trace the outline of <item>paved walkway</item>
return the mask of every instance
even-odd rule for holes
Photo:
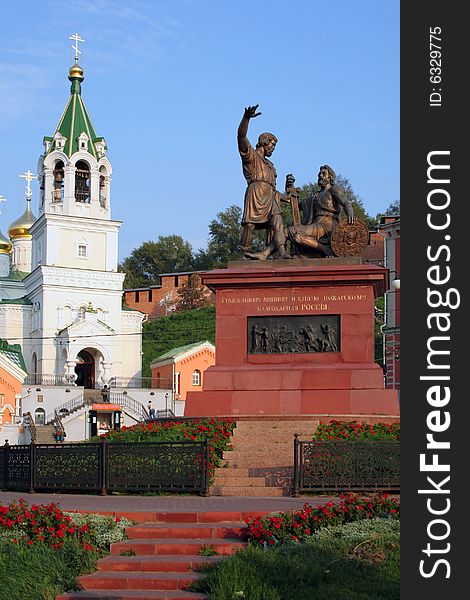
[[[0,504],[7,504],[15,499],[23,498],[30,504],[45,504],[53,502],[65,511],[80,511],[121,513],[148,512],[182,512],[205,511],[228,512],[233,511],[254,512],[258,510],[261,512],[291,509],[295,510],[300,508],[307,502],[313,505],[324,504],[330,500],[340,500],[336,497],[320,497],[304,496],[300,498],[280,497],[225,497],[211,496],[207,497],[193,496],[135,496],[113,495],[108,496],[40,493],[32,494],[6,491],[0,493]]]

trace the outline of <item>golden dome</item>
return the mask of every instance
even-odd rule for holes
[[[82,80],[83,82],[84,77],[84,73],[82,68],[76,62],[69,70],[69,80],[78,79]]]
[[[36,220],[36,218],[32,212],[30,208],[30,203],[28,200],[26,211],[17,219],[11,224],[8,230],[8,233],[11,239],[23,238],[30,239],[33,237],[29,234],[29,230]]]
[[[12,246],[11,242],[4,236],[1,230],[0,231],[0,254],[8,254],[11,252]]]

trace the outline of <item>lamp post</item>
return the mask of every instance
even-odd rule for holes
[[[169,396],[168,392],[166,393],[165,394],[165,409],[166,415],[164,416],[167,416],[168,406],[168,394]]]

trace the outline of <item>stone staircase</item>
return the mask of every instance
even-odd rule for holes
[[[137,524],[126,529],[129,539],[111,545],[111,555],[99,560],[97,566],[97,572],[79,577],[78,582],[84,590],[79,592],[69,592],[58,596],[55,600],[91,599],[150,600],[154,599],[175,600],[196,600],[207,598],[204,594],[187,591],[188,586],[203,577],[199,570],[203,564],[213,563],[245,546],[244,536],[246,529],[244,519],[256,516],[237,512],[219,512],[179,513],[157,513],[158,522]],[[207,548],[217,553],[213,556],[203,555]]]
[[[225,452],[223,457],[226,462],[226,467],[216,469],[214,484],[210,488],[211,495],[222,496],[290,496],[292,487],[293,469],[294,434],[298,433],[301,439],[309,439],[317,427],[320,421],[312,419],[297,420],[280,417],[276,420],[257,419],[253,420],[238,420],[231,439],[233,450]]]
[[[54,435],[55,431],[54,425],[51,424],[41,425],[36,425],[35,428],[36,435],[35,442],[37,444],[49,444],[57,442]]]

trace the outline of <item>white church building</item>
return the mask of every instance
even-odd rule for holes
[[[52,422],[58,415],[67,432],[67,441],[84,439],[96,434],[100,424],[106,422],[108,427],[128,425],[146,418],[148,401],[157,409],[164,406],[165,390],[150,390],[141,377],[142,327],[145,314],[122,306],[124,273],[118,272],[118,234],[121,222],[112,219],[111,208],[112,165],[108,158],[105,138],[97,136],[81,94],[84,73],[78,62],[78,51],[76,47],[76,61],[69,71],[71,90],[69,99],[53,135],[44,137],[44,150],[39,159],[37,177],[28,172],[21,176],[26,179],[26,210],[7,230],[8,238],[0,232],[0,339],[21,346],[28,374],[24,384],[20,412],[23,416],[29,413],[37,428]],[[31,182],[37,179],[39,183],[38,216],[34,215],[31,208]],[[110,390],[110,410],[102,406],[104,385]]]

